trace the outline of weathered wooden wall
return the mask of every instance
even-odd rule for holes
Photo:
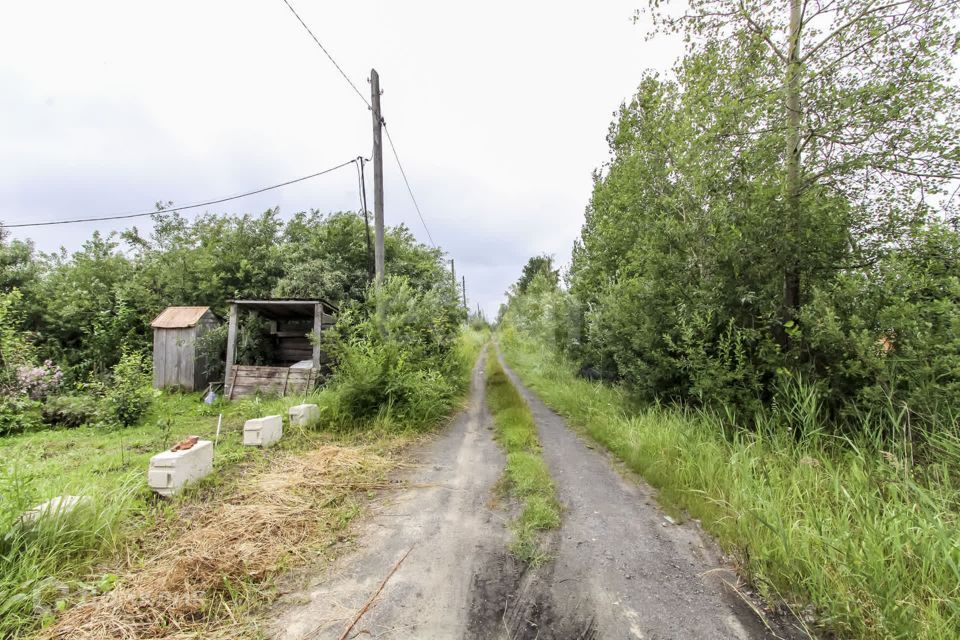
[[[189,391],[199,391],[205,389],[210,381],[206,371],[206,361],[197,353],[196,340],[218,324],[213,316],[202,320],[193,327],[177,328],[154,328],[153,375],[155,388],[181,387]]]
[[[293,369],[286,367],[234,365],[231,370],[230,377],[226,382],[225,398],[233,399],[258,392],[265,394],[288,395],[308,393],[313,390],[316,380],[316,371],[312,369]]]
[[[154,329],[154,351],[153,365],[154,373],[154,387],[161,388],[180,386],[187,390],[196,390],[196,372],[195,349],[196,327],[172,328]]]

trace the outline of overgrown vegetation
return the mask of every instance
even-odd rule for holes
[[[495,347],[489,349],[486,365],[486,398],[492,414],[496,432],[496,438],[508,455],[504,479],[506,490],[520,502],[520,513],[512,524],[515,537],[510,549],[518,558],[527,563],[538,565],[549,559],[540,542],[541,532],[560,527],[560,508],[551,476],[542,456],[534,420],[527,404],[507,376],[498,360]]]
[[[464,313],[451,286],[417,289],[407,278],[391,276],[379,287],[372,287],[364,302],[345,306],[335,330],[323,338],[325,346],[339,364],[329,385],[331,420],[346,427],[376,421],[380,423],[395,422],[405,427],[422,428],[433,425],[441,417],[447,415],[468,386],[471,362],[466,362],[460,346]]]
[[[823,428],[819,402],[798,384],[778,405],[759,414],[754,422],[732,431],[725,420],[711,411],[637,405],[624,390],[577,377],[571,365],[548,348],[510,329],[500,335],[507,360],[544,401],[611,451],[660,490],[660,499],[698,519],[736,558],[742,573],[773,602],[787,602],[798,616],[817,619],[811,629],[826,628],[844,637],[950,639],[960,636],[960,548],[957,544],[960,453],[960,437],[944,430],[925,443],[923,456],[906,440],[892,442],[878,431],[838,437]],[[883,409],[891,431],[899,428],[901,412],[894,405]]]
[[[6,326],[19,331],[34,349],[33,366],[48,360],[62,370],[63,383],[68,386],[107,376],[125,351],[147,353],[153,336],[149,324],[158,313],[170,305],[204,305],[225,318],[229,299],[282,297],[323,298],[339,305],[363,300],[370,280],[372,257],[368,253],[364,218],[354,212],[298,213],[285,222],[275,208],[260,215],[201,215],[190,220],[174,212],[157,211],[149,234],[134,227],[118,235],[93,235],[78,252],[38,253],[29,242],[10,239],[0,231],[0,293],[20,292],[8,305]],[[419,291],[438,286],[452,287],[439,250],[420,245],[406,227],[400,226],[386,229],[386,259],[392,275],[407,278]],[[254,364],[265,355],[252,325],[240,340],[238,357],[243,364]],[[219,352],[219,346],[211,343],[209,352]],[[210,358],[214,366],[222,359]]]
[[[650,12],[661,29],[683,35],[688,49],[669,75],[645,74],[635,95],[622,105],[609,131],[610,159],[595,174],[595,185],[567,278],[570,295],[552,300],[552,332],[559,347],[582,366],[625,383],[646,399],[713,407],[749,417],[775,401],[779,388],[798,376],[815,388],[831,427],[857,430],[888,401],[905,410],[914,425],[948,422],[950,408],[960,406],[960,246],[954,184],[960,173],[960,118],[955,61],[957,3],[912,0],[891,5],[861,0],[834,3],[696,0],[684,8],[651,1]],[[518,283],[517,293],[524,294],[529,278]]]

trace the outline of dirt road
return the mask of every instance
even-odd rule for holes
[[[506,462],[503,454],[492,438],[491,422],[483,399],[482,357],[473,373],[470,404],[444,434],[415,451],[412,458],[421,463],[405,478],[413,487],[398,494],[385,496],[358,536],[359,551],[342,559],[313,580],[315,585],[281,598],[282,613],[272,624],[271,637],[282,640],[338,638],[394,566],[408,554],[379,597],[355,627],[349,637],[441,639],[463,638],[469,625],[470,596],[476,571],[505,549],[510,540],[504,525],[506,516],[492,507],[493,488]]]
[[[726,585],[737,584],[736,574],[723,564],[714,544],[693,524],[675,525],[655,504],[653,491],[645,484],[620,476],[607,456],[589,446],[570,430],[562,418],[546,407],[504,363],[505,370],[526,400],[537,423],[545,460],[555,481],[564,512],[563,524],[554,546],[554,562],[541,572],[539,591],[549,594],[555,610],[563,612],[563,618],[552,623],[563,628],[565,620],[591,620],[595,638],[728,638],[737,639],[773,637],[747,604]],[[540,638],[565,637],[541,633]]]
[[[412,487],[383,498],[358,535],[358,549],[313,578],[310,585],[283,597],[269,635],[276,640],[337,639],[375,593],[391,570],[404,559],[347,637],[439,639],[657,639],[674,638],[745,639],[773,637],[755,615],[723,582],[736,583],[736,577],[722,562],[714,546],[695,526],[671,524],[654,504],[650,488],[619,476],[606,456],[587,446],[507,370],[528,401],[538,424],[544,457],[553,475],[564,510],[562,527],[546,541],[554,560],[537,569],[524,570],[508,553],[510,505],[498,505],[493,487],[503,472],[505,458],[493,440],[491,419],[484,403],[482,370],[479,364],[474,372],[470,405],[445,432],[413,453],[420,465],[405,477]]]

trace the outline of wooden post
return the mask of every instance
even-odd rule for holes
[[[370,77],[371,87],[371,104],[373,123],[373,149],[374,183],[375,267],[375,283],[380,284],[383,280],[385,274],[384,223],[383,153],[382,146],[382,119],[380,103],[380,92],[379,77],[376,70],[372,68]]]
[[[314,307],[314,323],[313,332],[315,335],[315,343],[313,344],[312,357],[313,369],[319,372],[320,362],[320,354],[321,350],[320,341],[322,329],[323,306],[322,303],[316,303]]]
[[[231,302],[229,318],[227,344],[226,362],[224,384],[226,388],[227,382],[231,380],[231,375],[235,362],[235,353],[238,323],[238,305]]]
[[[463,307],[466,312],[467,308],[466,288],[465,281],[465,276],[462,276],[462,285]]]

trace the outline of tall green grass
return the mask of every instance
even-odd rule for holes
[[[560,507],[556,497],[555,488],[547,467],[541,456],[534,419],[525,401],[506,375],[497,358],[495,350],[491,347],[486,364],[486,396],[494,421],[497,439],[507,453],[507,462],[504,479],[506,488],[521,503],[521,512],[512,525],[515,536],[511,549],[515,556],[528,564],[540,565],[548,559],[539,542],[540,533],[560,525]]]
[[[960,445],[955,433],[944,431],[924,440],[922,462],[913,461],[909,443],[889,445],[889,434],[903,431],[900,424],[889,424],[883,437],[876,432],[874,420],[864,434],[855,438],[828,436],[816,421],[816,403],[801,391],[747,429],[731,430],[727,419],[701,412],[633,406],[619,389],[579,379],[570,367],[533,343],[514,336],[503,343],[508,362],[545,401],[659,488],[661,500],[698,518],[739,561],[742,572],[768,597],[789,603],[798,613],[814,613],[818,625],[844,637],[954,639],[960,637]]]
[[[196,496],[192,488],[172,503],[156,500],[146,486],[146,471],[150,457],[188,434],[214,439],[219,411],[223,411],[224,418],[215,458],[215,468],[219,471],[243,460],[254,460],[258,454],[242,447],[242,427],[247,418],[286,412],[288,406],[301,402],[304,398],[265,399],[249,398],[213,407],[201,403],[201,394],[170,394],[162,394],[138,425],[124,429],[107,429],[91,426],[33,432],[0,438],[0,638],[22,637],[83,596],[108,588],[112,583],[111,576],[96,572],[97,564],[125,551],[162,511]],[[34,524],[23,524],[21,515],[34,506],[60,495],[84,496],[85,503],[68,516],[44,517]],[[283,449],[301,447],[305,440],[290,432],[280,445]],[[217,473],[196,487],[218,482]]]

